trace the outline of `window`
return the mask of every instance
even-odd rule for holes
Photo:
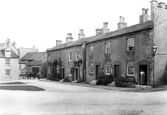
[[[10,58],[6,58],[6,65],[10,65]]]
[[[111,48],[110,46],[110,42],[106,42],[108,43],[105,43],[105,54],[110,54]]]
[[[94,64],[92,63],[90,63],[90,73],[93,73],[94,71]]]
[[[76,50],[76,61],[79,60],[79,52],[80,51]]]
[[[68,53],[69,61],[72,61],[72,52],[70,50]]]
[[[127,62],[127,75],[130,76],[134,76],[134,62]]]
[[[134,51],[134,38],[128,38],[127,41],[127,51]]]
[[[106,64],[106,75],[110,75],[111,73],[111,65],[110,64]]]
[[[91,48],[89,49],[90,51],[90,55],[93,55],[93,51],[94,49],[93,45],[89,47]]]
[[[51,70],[49,65],[48,68],[48,74],[51,74]]]
[[[10,70],[6,70],[6,76],[10,76]]]
[[[48,62],[51,62],[51,59],[49,54],[48,58]]]

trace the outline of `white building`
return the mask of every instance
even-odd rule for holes
[[[18,51],[15,46],[15,42],[12,44],[8,38],[5,42],[6,43],[0,43],[0,81],[11,80],[18,80],[19,78],[19,60]]]

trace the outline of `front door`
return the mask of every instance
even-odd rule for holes
[[[139,65],[139,84],[142,85],[147,85],[148,80],[147,82],[148,75],[147,72],[148,74],[147,65],[141,64],[143,65]]]
[[[114,65],[114,77],[116,78],[120,77],[120,66],[118,65]]]
[[[96,65],[96,80],[97,80],[100,74],[100,65]]]
[[[76,81],[78,78],[78,68],[77,67],[75,71]]]
[[[63,67],[62,69],[62,79],[66,78],[65,77],[65,71]]]

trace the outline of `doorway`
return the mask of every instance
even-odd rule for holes
[[[76,79],[75,80],[79,79],[78,78],[78,73],[79,75],[78,70],[78,68],[76,68],[75,71],[75,77]]]
[[[147,82],[148,75],[147,74],[148,70],[147,69],[147,65],[141,64],[143,65],[139,65],[139,84],[142,85],[147,85],[147,84],[148,80]],[[144,74],[145,75],[141,75],[141,70]]]
[[[96,65],[96,80],[97,80],[100,74],[100,65]]]
[[[114,76],[115,78],[119,78],[120,76],[120,65],[114,65]]]
[[[62,79],[66,78],[65,77],[65,70],[66,69],[62,68]]]

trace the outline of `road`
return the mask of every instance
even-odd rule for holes
[[[18,91],[0,90],[0,115],[167,115],[167,91],[149,92],[127,92],[112,90],[108,90],[89,87],[85,87],[81,86],[65,84],[60,83],[43,81],[33,80],[22,80],[22,82],[42,88],[47,89],[44,91]]]

